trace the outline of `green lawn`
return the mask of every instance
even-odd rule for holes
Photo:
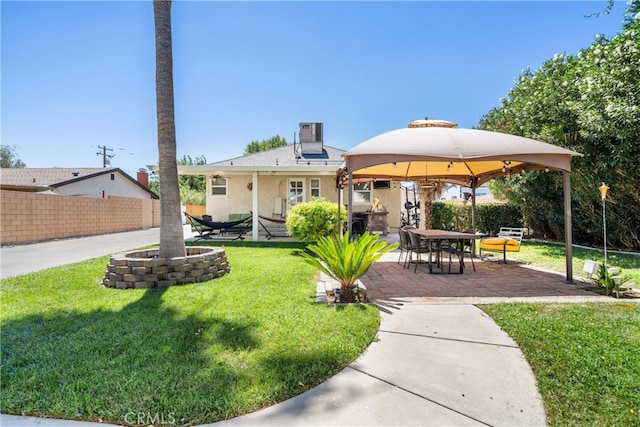
[[[338,307],[315,303],[316,271],[302,261],[294,247],[228,247],[226,251],[232,267],[231,274],[209,282],[154,290],[119,290],[102,288],[100,282],[108,259],[103,258],[5,280],[1,284],[0,316],[2,331],[1,409],[3,413],[26,414],[71,419],[100,420],[122,424],[137,413],[160,414],[181,424],[213,422],[260,409],[309,389],[337,372],[361,354],[375,337],[379,324],[378,308],[366,305]]]
[[[135,413],[158,414],[179,424],[212,422],[256,410],[307,390],[342,369],[364,351],[377,332],[379,316],[376,308],[367,305],[338,307],[315,303],[315,271],[300,259],[301,244],[233,242],[225,243],[233,273],[214,281],[159,290],[110,290],[99,286],[107,261],[107,257],[1,281],[0,291],[0,318],[2,329],[2,359],[0,405],[3,412],[124,423]],[[612,426],[640,425],[640,304],[614,300],[600,304],[501,304],[481,306],[520,346],[535,372],[551,425],[575,426],[591,425]],[[564,271],[564,246],[525,242],[520,253],[509,254],[509,258]],[[640,256],[610,254],[610,263],[620,266],[640,285]],[[574,273],[580,276],[584,258],[600,261],[599,252],[575,248]]]
[[[565,272],[565,248],[563,244],[559,244],[527,241],[525,240],[522,244],[520,252],[508,252],[507,259],[534,265],[550,269],[556,271]],[[628,275],[632,278],[626,285],[640,290],[640,254],[624,254],[616,252],[608,252],[608,265],[622,268],[622,275]],[[582,271],[585,260],[591,260],[602,263],[604,259],[602,250],[574,247],[572,251],[573,253],[573,262],[572,262],[574,277],[586,277]]]
[[[495,304],[481,307],[518,343],[534,372],[544,400],[550,426],[640,426],[640,303],[617,302],[594,304]]]
[[[495,304],[481,307],[517,342],[535,373],[551,426],[623,426],[640,425],[640,303],[636,300],[615,300],[610,303],[590,304]],[[565,245],[538,242],[524,241],[520,253],[508,253],[508,259],[563,272],[565,271]],[[608,252],[608,265],[620,267],[632,279],[624,285],[640,290],[640,254],[624,254]],[[582,270],[585,259],[603,262],[603,252],[599,250],[573,247],[573,263],[574,277],[584,277]]]

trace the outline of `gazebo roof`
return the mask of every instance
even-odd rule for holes
[[[393,130],[374,137],[352,148],[344,154],[345,166],[352,174],[354,180],[377,179],[385,179],[415,181],[434,181],[439,180],[469,186],[471,179],[476,178],[479,185],[505,173],[517,173],[523,170],[550,170],[571,172],[571,158],[582,154],[558,146],[531,139],[504,133],[472,129],[444,127],[410,127]]]

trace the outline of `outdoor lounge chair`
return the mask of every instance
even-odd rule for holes
[[[237,236],[230,240],[243,240],[246,233],[251,227],[251,216],[229,221],[210,221],[190,215],[185,212],[186,217],[189,219],[193,228],[200,234],[196,240],[209,240],[215,237],[223,238],[228,234]]]
[[[482,251],[495,251],[503,253],[503,260],[506,265],[506,252],[519,252],[520,250],[521,243],[524,233],[524,228],[514,228],[502,227],[497,237],[484,238],[480,240],[479,249],[480,259],[482,259]]]

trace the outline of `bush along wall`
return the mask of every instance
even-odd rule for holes
[[[508,204],[484,204],[475,206],[477,210],[476,217],[476,224],[478,231],[488,235],[497,235],[501,227],[515,227],[520,228],[525,227],[522,212],[519,206]]]
[[[508,204],[480,204],[476,206],[476,230],[488,235],[497,235],[501,227],[524,227],[524,222],[522,212],[519,206]],[[435,202],[432,204],[433,228],[440,229],[451,230],[455,229],[462,230],[471,228],[471,204],[464,205],[447,202]]]

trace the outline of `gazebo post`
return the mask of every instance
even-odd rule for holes
[[[478,180],[477,177],[472,177],[470,182],[472,194],[471,199],[472,204],[471,207],[471,212],[472,228],[474,234],[477,230],[476,227],[476,189]],[[472,238],[471,242],[472,246],[471,250],[474,257],[476,253],[476,240]]]
[[[258,214],[259,212],[258,208],[259,204],[258,174],[257,170],[252,173],[252,241],[259,241],[259,218]]]
[[[337,181],[336,190],[337,188],[337,217],[338,225],[337,223],[338,230],[338,234],[341,238],[343,235],[343,225],[341,219],[341,185],[340,180],[341,182],[341,176],[340,176]]]
[[[572,253],[572,225],[571,202],[571,196],[570,173],[563,170],[564,186],[564,210],[565,232],[565,241],[566,263],[566,283],[574,283],[573,278]]]
[[[349,166],[349,160],[347,157],[346,164],[348,175],[348,183],[347,187],[348,191],[347,198],[347,230],[351,238],[352,235],[352,217],[353,217],[352,213],[353,191],[353,175],[350,167]]]

